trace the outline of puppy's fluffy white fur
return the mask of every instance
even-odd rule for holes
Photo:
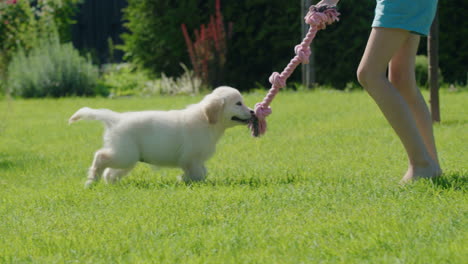
[[[163,111],[148,111],[119,113],[104,109],[93,109],[86,107],[79,109],[69,120],[70,124],[80,120],[98,120],[105,123],[104,146],[95,153],[94,159],[89,171],[85,186],[89,186],[100,178],[102,173],[106,182],[112,183],[118,180],[130,171],[138,161],[160,166],[180,167],[184,172],[181,179],[187,182],[204,180],[207,172],[204,163],[214,154],[216,144],[226,129],[238,125],[246,125],[253,115],[253,111],[245,106],[241,94],[234,88],[224,86],[216,89],[199,103],[181,110]]]

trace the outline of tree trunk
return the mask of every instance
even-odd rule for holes
[[[436,13],[427,41],[428,53],[429,60],[428,73],[428,77],[430,88],[430,105],[432,120],[434,122],[440,122],[440,116],[439,93],[439,82],[438,78],[439,74],[439,58],[438,54],[439,44],[439,25],[438,14]]]

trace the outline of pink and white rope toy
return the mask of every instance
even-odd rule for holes
[[[309,30],[302,42],[294,48],[296,55],[281,73],[275,72],[270,76],[269,80],[272,86],[263,101],[255,105],[255,114],[256,118],[253,118],[249,124],[253,136],[257,137],[264,134],[266,132],[267,126],[265,118],[273,112],[269,106],[280,89],[286,86],[286,81],[290,76],[298,65],[302,63],[308,64],[311,53],[310,45],[318,30],[325,29],[327,25],[329,25],[339,20],[338,16],[340,15],[334,6],[311,6],[307,14],[304,19],[306,23],[310,25]]]

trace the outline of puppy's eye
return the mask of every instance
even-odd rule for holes
[[[242,101],[241,103],[240,101],[236,103],[236,105],[241,106],[242,106]]]

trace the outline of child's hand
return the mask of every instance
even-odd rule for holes
[[[316,7],[324,5],[331,6],[336,6],[339,1],[340,0],[323,0],[319,2],[314,6],[318,6]]]

